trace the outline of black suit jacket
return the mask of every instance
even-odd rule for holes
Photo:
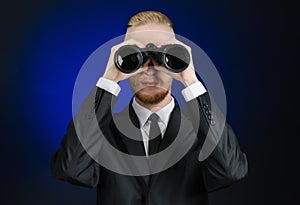
[[[238,142],[230,126],[224,121],[224,117],[215,105],[211,97],[206,93],[187,103],[188,114],[184,114],[176,103],[159,150],[163,150],[169,147],[179,136],[181,140],[178,146],[182,146],[189,149],[185,150],[180,147],[174,148],[174,155],[170,155],[165,163],[166,167],[163,171],[147,176],[132,176],[114,172],[97,163],[85,150],[99,150],[93,153],[100,156],[104,155],[106,145],[95,140],[99,126],[108,143],[122,152],[132,155],[140,156],[145,154],[142,142],[128,137],[121,131],[129,120],[139,130],[138,118],[132,108],[131,104],[120,113],[115,116],[111,115],[111,103],[115,97],[111,94],[95,86],[85,101],[76,117],[70,122],[61,146],[51,158],[51,167],[53,176],[59,179],[68,181],[73,184],[91,187],[97,187],[97,205],[192,205],[207,204],[207,192],[227,186],[247,176],[248,166],[246,156],[240,149]],[[199,155],[204,145],[209,144],[208,138],[216,139],[216,145],[209,156],[203,161],[199,161]],[[184,151],[184,155],[178,162],[171,166],[167,165],[177,153],[176,148]],[[125,165],[131,169],[136,169],[135,161]],[[125,124],[123,128],[119,128],[116,124],[120,125]],[[83,141],[92,143],[82,145]],[[196,113],[200,114],[200,119],[196,117]],[[116,160],[115,164],[123,164]],[[195,109],[192,104],[196,105],[197,113]],[[114,159],[112,155],[109,160]],[[149,177],[151,181],[147,184]],[[142,134],[137,131],[137,135]]]

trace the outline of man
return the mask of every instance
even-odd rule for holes
[[[78,114],[70,123],[60,149],[52,156],[51,163],[52,173],[56,178],[68,181],[73,184],[91,187],[97,187],[97,204],[102,205],[114,204],[127,205],[180,205],[207,204],[207,193],[214,190],[227,186],[245,177],[248,171],[246,155],[241,151],[233,131],[227,123],[223,127],[221,122],[225,119],[215,106],[214,102],[196,75],[192,58],[188,66],[184,71],[177,73],[168,70],[161,65],[150,55],[144,64],[136,72],[124,74],[114,66],[114,54],[122,45],[135,45],[143,49],[150,43],[158,47],[170,44],[181,44],[191,53],[191,49],[176,39],[173,29],[173,24],[164,14],[154,11],[144,11],[133,16],[129,21],[125,41],[111,49],[111,54],[105,72],[83,104]],[[149,172],[138,175],[135,168],[141,163],[124,163],[129,172],[121,171],[117,173],[96,162],[95,155],[101,156],[106,154],[106,146],[98,146],[97,140],[91,140],[88,136],[100,136],[104,136],[112,146],[124,153],[136,156],[144,156],[148,164]],[[119,82],[129,78],[130,85],[134,93],[134,97],[127,108],[119,114],[113,115],[111,111],[111,102],[120,91]],[[171,94],[171,87],[173,79],[180,81],[186,87],[182,92],[188,106],[195,104],[197,109],[186,115],[180,109],[178,104]],[[206,140],[211,137],[215,139],[216,144],[209,156],[205,160],[200,160],[199,155]],[[138,131],[125,134],[119,126],[128,122],[132,123]],[[109,160],[121,166],[124,162],[112,156]],[[92,124],[91,115],[95,116],[100,133]],[[159,154],[170,147],[173,149],[167,157]],[[172,164],[167,163],[173,160],[179,153],[185,154]],[[194,112],[199,114],[198,124]],[[96,155],[88,150],[98,150]],[[136,136],[141,140],[137,140],[131,138]],[[153,138],[154,129],[157,134]],[[86,141],[94,141],[87,145]],[[167,160],[162,164],[163,158]],[[158,158],[153,156],[163,156]]]

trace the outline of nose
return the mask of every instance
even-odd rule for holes
[[[148,67],[153,67],[154,65],[152,61],[150,61],[148,65]]]
[[[144,72],[145,74],[150,75],[154,75],[157,71],[154,66],[153,59],[150,57],[143,66],[143,67],[147,67],[147,68]]]

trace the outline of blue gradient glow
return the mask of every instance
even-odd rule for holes
[[[1,88],[5,91],[1,95],[1,125],[5,130],[1,134],[1,159],[4,163],[0,170],[2,178],[2,204],[58,205],[63,204],[95,204],[96,198],[95,191],[56,180],[51,176],[49,164],[51,156],[59,146],[68,124],[72,117],[72,94],[77,75],[83,64],[93,51],[110,39],[124,34],[128,18],[139,11],[148,10],[158,10],[169,16],[175,25],[175,32],[191,40],[205,51],[216,67],[223,81],[227,99],[227,118],[236,133],[242,147],[249,156],[251,178],[222,192],[211,193],[212,204],[283,204],[294,195],[290,188],[293,174],[289,174],[294,164],[290,138],[297,135],[293,133],[292,127],[297,106],[296,97],[288,100],[288,95],[295,92],[298,76],[288,69],[297,67],[291,59],[291,51],[295,50],[296,35],[294,31],[297,24],[296,11],[288,11],[288,5],[294,6],[283,1],[245,1],[235,0],[231,1],[155,0],[117,0],[111,1],[89,0],[45,0],[43,1],[7,1],[1,8],[4,15],[1,33],[4,37],[4,55],[1,55]],[[88,86],[94,85],[97,75],[92,81],[87,82]]]

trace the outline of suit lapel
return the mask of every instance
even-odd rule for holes
[[[132,106],[128,106],[120,113],[118,113],[114,119],[116,126],[117,131],[118,129],[118,135],[121,136],[121,139],[125,146],[126,153],[131,155],[140,156],[145,156],[145,152],[141,134],[139,122],[137,117],[133,110]]]
[[[173,142],[177,135],[180,127],[181,120],[181,115],[179,106],[177,102],[175,100],[175,106],[173,110],[170,115],[170,119],[168,124],[163,138],[159,148],[159,151],[161,151],[165,149]]]
[[[142,139],[142,135],[140,129],[140,124],[137,116],[132,106],[132,100],[129,105],[120,113],[117,114],[117,117],[114,118],[115,124],[117,125],[116,129],[118,130],[118,134],[120,137],[121,142],[122,140],[123,149],[122,151],[129,155],[140,156],[146,156],[144,145]],[[135,178],[145,194],[148,190],[147,186],[148,187],[147,183],[149,179],[149,176],[135,176]],[[137,162],[133,161],[132,161],[131,165],[132,167],[130,168],[137,170],[138,168]],[[134,136],[135,137],[133,140],[132,136]],[[146,161],[146,166],[148,165]],[[127,136],[127,135],[131,135],[131,136]],[[127,131],[130,130],[130,132]]]
[[[176,137],[179,131],[180,126],[181,122],[181,114],[180,109],[178,104],[175,99],[175,106],[173,110],[170,115],[169,123],[168,124],[164,135],[161,143],[159,147],[159,152],[165,149],[170,145],[172,144]],[[148,188],[150,189],[153,184],[157,179],[159,175],[159,173],[155,173],[157,174],[150,175],[150,178]]]

